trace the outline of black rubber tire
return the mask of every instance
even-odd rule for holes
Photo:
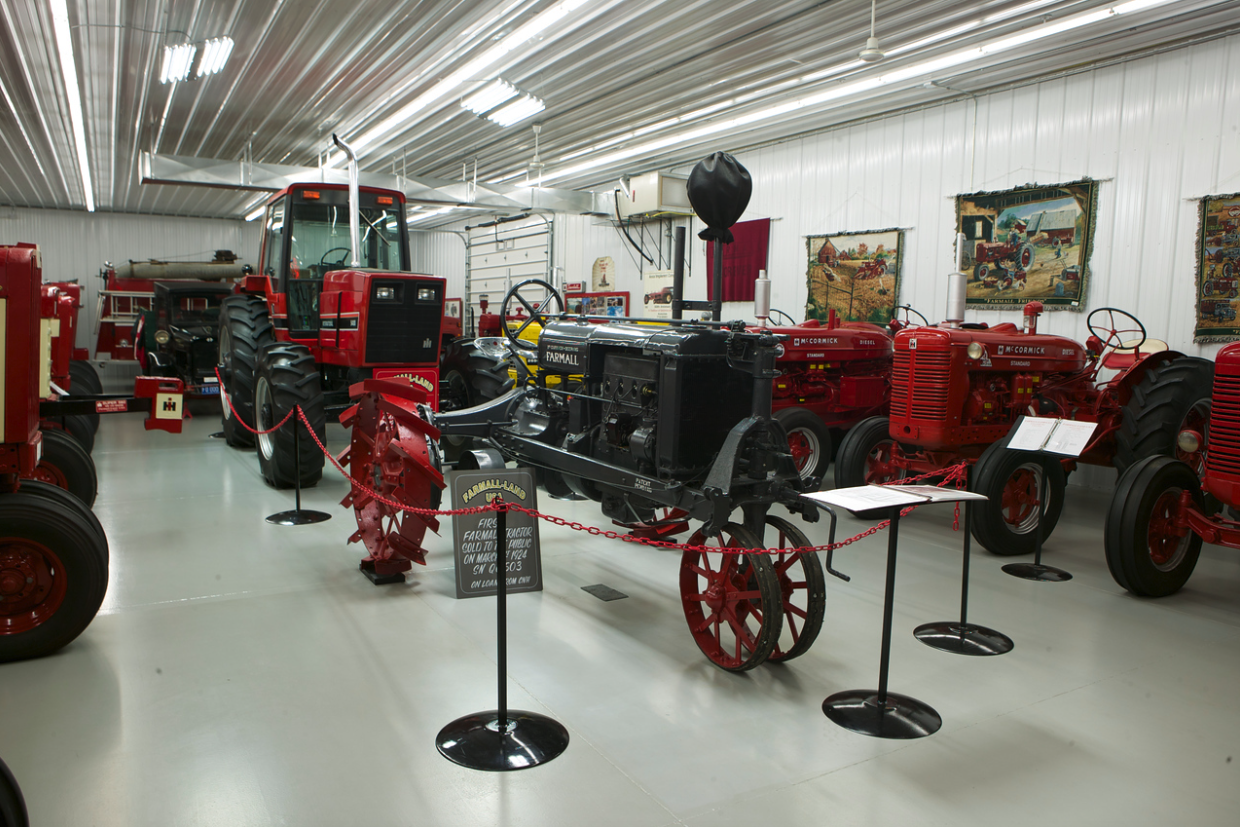
[[[1014,255],[1014,261],[1019,269],[1027,271],[1031,268],[1036,259],[1036,252],[1033,246],[1028,243],[1024,243],[1019,246]]]
[[[825,613],[826,589],[825,576],[818,552],[802,552],[782,562],[777,556],[771,558],[781,588],[783,616],[783,628],[775,648],[768,658],[769,662],[786,662],[802,655],[809,650],[820,633]],[[768,515],[765,520],[767,525],[783,536],[772,541],[768,536],[766,546],[772,548],[799,548],[813,545],[802,531],[789,521]],[[797,606],[792,598],[797,592],[806,595],[805,607]]]
[[[295,406],[301,406],[320,441],[325,441],[326,419],[321,377],[313,356],[305,345],[274,343],[265,346],[260,352],[255,391],[255,413],[260,430],[268,429],[281,422]],[[300,452],[301,487],[312,487],[321,479],[324,465],[324,455],[295,414],[286,425],[273,433],[256,437],[256,449],[262,474],[267,483],[277,488],[292,488],[297,480],[294,427],[301,429],[295,440]]]
[[[1010,525],[1003,511],[1003,492],[1012,476],[1023,468],[1039,464],[1047,476],[1047,503],[1041,514],[1043,545],[1051,535],[1063,511],[1066,489],[1066,475],[1059,461],[1033,453],[1006,449],[1009,437],[987,447],[970,472],[970,490],[987,496],[990,500],[974,504],[970,529],[976,541],[994,554],[1006,556],[1034,553],[1038,519],[1032,512],[1017,529]],[[1035,473],[1034,484],[1041,484]]]
[[[64,510],[72,510],[85,518],[92,526],[104,548],[105,558],[110,559],[110,552],[108,540],[102,525],[91,508],[86,507],[80,499],[64,489],[50,483],[37,480],[23,479],[20,484],[20,491],[42,497],[51,501]]]
[[[772,417],[782,425],[789,438],[789,446],[791,450],[794,439],[803,441],[804,448],[810,452],[804,467],[797,467],[803,481],[810,476],[818,478],[818,487],[805,490],[817,490],[825,480],[826,473],[831,462],[833,450],[831,433],[820,417],[807,409],[798,407],[791,407],[775,411]]]
[[[254,426],[254,398],[259,352],[264,346],[275,341],[274,332],[266,302],[262,297],[253,295],[238,295],[225,298],[221,304],[219,336],[219,371],[223,380],[221,399],[222,428],[227,444],[236,447],[253,447],[254,436],[237,422],[224,397],[225,392],[242,423]]]
[[[1165,563],[1157,564],[1151,554],[1149,532],[1151,521],[1170,506],[1164,495],[1176,498],[1184,491],[1189,491],[1198,507],[1204,511],[1204,498],[1197,475],[1189,465],[1170,457],[1155,456],[1144,459],[1129,467],[1119,478],[1106,518],[1104,542],[1108,567],[1116,582],[1132,594],[1145,597],[1163,597],[1180,590],[1191,576],[1199,557],[1203,538],[1190,530],[1179,542]]]
[[[1136,462],[1150,456],[1176,457],[1178,435],[1188,421],[1204,415],[1204,421],[1208,421],[1213,389],[1214,365],[1212,361],[1195,357],[1181,356],[1161,365],[1148,369],[1134,388],[1129,402],[1124,406],[1121,424],[1116,436],[1116,450],[1113,463],[1121,473]],[[1203,428],[1202,437],[1208,436]]]
[[[39,494],[19,492],[0,495],[0,535],[7,539],[6,551],[11,554],[25,541],[50,549],[60,561],[53,578],[53,583],[63,578],[64,596],[58,608],[31,628],[9,634],[0,633],[0,663],[43,656],[62,648],[74,639],[87,627],[98,611],[106,591],[108,576],[107,546],[101,543],[91,523],[78,512],[66,509]]]
[[[0,827],[29,827],[28,813],[20,787],[12,773],[6,764],[0,759]]]
[[[79,499],[87,508],[91,507],[96,499],[98,483],[96,469],[90,455],[68,433],[55,429],[42,430],[42,455],[38,466],[57,478],[57,484]]]
[[[872,451],[885,442],[895,444],[889,433],[889,421],[887,417],[878,416],[865,419],[853,426],[845,435],[841,443],[835,463],[834,484],[836,488],[854,487],[867,484],[866,478],[867,466]]]
[[[93,451],[95,433],[86,417],[81,415],[67,415],[46,418],[41,424],[41,430],[47,431],[54,429],[67,433],[89,454]]]
[[[99,395],[103,393],[101,380],[93,366],[83,360],[71,361],[69,366],[70,386],[70,395]],[[100,415],[95,413],[84,415],[91,426],[93,433],[97,433],[100,422]]]
[[[460,388],[462,392],[453,402],[466,402],[460,407],[471,407],[498,397],[513,387],[515,381],[509,377],[509,358],[498,359],[488,356],[479,350],[474,339],[456,339],[448,347],[442,359],[441,369],[446,380],[454,370],[466,381]],[[446,407],[441,400],[440,410],[460,409]]]

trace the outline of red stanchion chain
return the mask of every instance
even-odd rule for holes
[[[451,516],[503,511],[517,511],[549,523],[596,536],[667,550],[748,554],[787,554],[837,550],[888,528],[891,520],[883,521],[853,537],[831,544],[791,548],[743,549],[685,544],[637,536],[584,524],[508,502],[489,503],[484,506],[442,510],[410,506],[385,497],[354,478],[337,460],[318,437],[301,408],[297,406],[295,410],[316,444],[337,470],[350,482],[351,486],[371,498],[397,510],[422,516]],[[962,487],[967,466],[964,462],[944,469],[901,480],[898,484],[905,484],[942,475],[941,486],[954,481],[958,487]],[[914,505],[901,510],[901,517],[910,513],[918,506]]]
[[[217,366],[215,372],[220,393],[232,413],[235,420],[244,428],[251,433],[257,435],[264,435],[272,433],[283,427],[292,417],[295,411],[300,410],[299,406],[295,406],[284,418],[281,422],[269,429],[265,430],[259,430],[251,427],[242,420],[232,403],[225,389]]]

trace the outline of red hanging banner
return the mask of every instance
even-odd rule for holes
[[[754,300],[754,284],[760,270],[766,270],[769,241],[770,218],[735,223],[731,228],[734,239],[733,243],[723,245],[723,302],[750,301]],[[707,243],[707,290],[708,300],[713,300],[713,286],[711,276],[714,264],[714,243]]]

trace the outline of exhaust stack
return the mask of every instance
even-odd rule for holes
[[[767,327],[770,314],[771,281],[767,277],[765,270],[760,270],[755,285],[754,299],[755,315],[761,327]]]
[[[332,138],[335,145],[348,157],[349,189],[349,206],[351,267],[360,267],[359,253],[360,217],[360,200],[358,188],[359,170],[355,153],[350,146],[333,133]]]
[[[956,242],[956,272],[948,274],[948,299],[946,316],[944,326],[951,328],[959,328],[964,320],[966,304],[967,276],[964,272],[964,246],[966,242],[964,233],[957,233]]]

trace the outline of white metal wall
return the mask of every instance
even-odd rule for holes
[[[1218,347],[1192,344],[1196,197],[1240,190],[1240,37],[1232,37],[1075,75],[842,128],[736,155],[754,177],[754,196],[744,218],[772,217],[770,270],[774,305],[799,317],[805,305],[805,235],[897,227],[907,228],[901,297],[935,321],[944,314],[946,274],[953,268],[954,194],[1034,183],[1049,184],[1091,177],[1102,181],[1086,309],[1110,304],[1132,311],[1152,335],[1185,352],[1211,357]],[[614,257],[621,289],[639,290],[638,272],[613,228],[593,226],[590,217],[563,217],[558,260],[568,280],[588,278],[591,264],[600,254]],[[1042,330],[1080,339],[1086,337],[1085,313],[1054,312],[1043,315]],[[705,298],[705,244],[691,236],[692,272],[685,296]],[[969,312],[970,321],[1019,321],[1020,310]],[[752,318],[752,308],[736,304],[724,314]]]
[[[446,297],[463,297],[465,292],[465,267],[466,247],[464,234],[445,230],[434,230],[430,231],[414,230],[410,232],[411,262],[412,270],[417,273],[441,276],[447,278]]]
[[[2,208],[0,212],[0,243],[36,242],[41,250],[44,281],[78,280],[83,286],[83,308],[80,318],[77,346],[94,349],[94,327],[97,297],[104,284],[98,275],[106,260],[118,264],[130,260],[210,260],[216,250],[229,249],[238,255],[241,261],[252,264],[258,253],[260,221],[249,225],[240,220],[202,219],[75,211]]]

